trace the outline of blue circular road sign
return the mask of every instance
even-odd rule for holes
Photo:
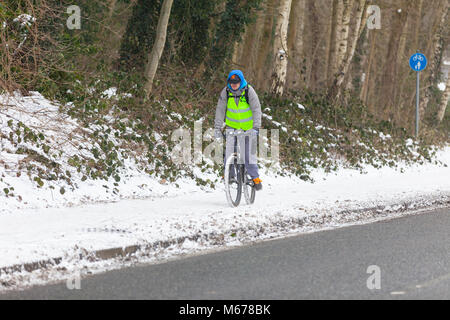
[[[416,54],[412,55],[409,61],[409,64],[412,69],[417,72],[422,71],[426,68],[427,64],[427,61],[426,56],[420,53],[414,53]]]

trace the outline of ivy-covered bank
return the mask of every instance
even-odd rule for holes
[[[261,10],[276,10],[263,1],[183,0],[175,2],[168,27],[169,36],[160,63],[152,94],[148,99],[143,90],[145,79],[142,70],[155,36],[161,1],[113,1],[114,6],[105,11],[105,1],[79,1],[83,28],[72,30],[66,27],[68,1],[41,0],[38,6],[29,0],[8,0],[0,3],[0,46],[3,50],[0,56],[0,142],[1,146],[0,169],[0,195],[23,202],[25,193],[19,193],[16,183],[26,184],[62,197],[93,184],[99,184],[108,194],[119,196],[126,195],[125,183],[135,176],[150,177],[159,184],[179,186],[189,180],[202,187],[218,188],[223,167],[206,160],[194,166],[175,164],[169,156],[176,142],[172,141],[172,133],[179,128],[194,129],[194,122],[201,120],[204,131],[212,127],[217,99],[230,68],[243,67],[231,59],[236,51],[236,45]],[[363,172],[368,165],[378,168],[385,166],[396,167],[399,162],[414,163],[434,162],[435,150],[448,142],[449,127],[445,120],[440,130],[424,125],[419,140],[413,137],[409,128],[372,114],[355,91],[344,91],[338,101],[329,98],[326,90],[315,90],[308,85],[278,97],[259,88],[248,76],[262,101],[264,129],[279,129],[280,161],[276,174],[297,176],[313,183],[312,171],[316,170],[335,171],[347,166]],[[276,18],[272,18],[260,25],[261,35],[270,39],[275,33]],[[269,50],[256,59],[263,65],[269,65],[273,52]],[[299,77],[305,78],[307,59],[299,68]],[[140,185],[150,196],[155,189],[149,188],[147,180]],[[266,81],[272,76],[268,67]],[[269,167],[270,163],[261,162],[261,166]],[[205,139],[204,148],[211,142]]]
[[[0,179],[2,196],[16,198],[21,202],[26,195],[17,193],[12,177],[28,179],[37,189],[48,188],[62,195],[73,192],[91,181],[103,184],[105,192],[120,196],[119,184],[134,175],[153,177],[158,183],[177,186],[189,180],[200,186],[216,189],[221,182],[222,166],[206,159],[197,165],[185,164],[178,165],[172,161],[171,152],[177,142],[172,139],[173,132],[180,127],[193,131],[195,121],[202,121],[203,132],[212,127],[215,109],[212,105],[203,113],[194,107],[179,109],[173,101],[168,100],[152,102],[152,117],[135,116],[131,120],[129,111],[119,106],[132,105],[133,94],[119,94],[114,87],[100,92],[92,88],[84,112],[78,112],[81,108],[72,102],[64,105],[49,101],[35,91],[31,96],[13,95],[1,95],[1,104],[9,107],[0,109],[1,166],[3,171]],[[400,163],[414,163],[437,162],[432,158],[438,148],[431,139],[414,140],[403,128],[391,128],[388,123],[374,121],[359,103],[344,109],[331,109],[321,97],[312,95],[298,96],[282,100],[262,95],[263,115],[263,128],[268,129],[278,129],[280,142],[280,163],[274,172],[264,174],[294,175],[313,183],[311,174],[316,168],[328,172],[345,168],[353,168],[363,173],[367,165],[379,168],[386,166],[395,167]],[[211,143],[211,137],[204,137],[203,148]],[[261,162],[260,166],[271,167],[271,162]]]

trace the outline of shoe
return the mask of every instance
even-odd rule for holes
[[[260,191],[262,188],[262,180],[260,178],[257,178],[253,179],[255,189],[258,191]]]

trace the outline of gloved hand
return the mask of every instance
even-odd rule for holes
[[[251,133],[250,131],[251,135],[253,135],[258,136],[259,134],[259,128],[258,128],[251,129]]]
[[[215,129],[214,134],[215,139],[220,140],[218,139],[223,139],[223,135],[221,130],[219,129]]]

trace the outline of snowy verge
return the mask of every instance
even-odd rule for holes
[[[167,198],[154,198],[143,200],[123,200],[118,202],[75,207],[19,210],[11,214],[0,214],[0,268],[61,257],[60,263],[30,272],[0,273],[1,289],[15,289],[46,282],[67,279],[76,271],[84,275],[101,272],[139,263],[155,262],[185,254],[249,243],[256,241],[305,232],[310,232],[358,223],[364,223],[397,217],[413,213],[419,209],[450,206],[450,183],[448,166],[431,164],[406,166],[400,170],[391,168],[376,169],[368,167],[365,174],[349,169],[343,169],[335,173],[325,173],[319,170],[314,173],[315,184],[293,177],[276,177],[269,174],[263,176],[264,189],[257,194],[256,203],[251,206],[245,205],[235,208],[228,208],[223,190],[205,191],[200,190]],[[98,261],[92,255],[97,251],[114,248],[134,247],[138,250],[127,257]],[[445,164],[450,164],[450,147],[438,153],[438,159]]]
[[[63,109],[67,107],[48,100],[37,92],[30,92],[30,96],[23,96],[16,92],[12,94],[4,94],[0,96],[0,214],[8,214],[20,209],[34,209],[54,207],[68,207],[92,203],[118,201],[122,199],[142,199],[152,197],[170,197],[199,190],[195,180],[189,178],[183,179],[171,185],[165,180],[148,173],[156,168],[145,156],[147,150],[144,144],[123,139],[124,134],[106,125],[91,124],[87,127],[69,116]],[[198,170],[196,177],[206,177],[212,181],[218,180],[216,175]],[[155,140],[155,148],[158,144],[158,133],[149,133]],[[96,174],[102,174],[109,171],[109,176],[99,178]],[[126,123],[131,124],[127,119],[123,119]],[[94,140],[93,135],[101,138]],[[165,169],[160,166],[159,171]]]
[[[83,179],[83,175],[67,162],[77,154],[94,161],[93,148],[101,148],[83,135],[83,130],[76,121],[58,112],[59,108],[35,92],[31,97],[12,96],[7,99],[0,97],[0,127],[1,131],[0,178],[0,253],[0,290],[22,288],[26,286],[64,279],[77,271],[84,275],[114,269],[133,264],[159,261],[184,254],[188,254],[304,232],[310,232],[358,223],[363,223],[405,215],[420,209],[450,205],[450,146],[438,151],[434,162],[410,165],[399,163],[397,168],[385,167],[377,169],[368,165],[361,170],[342,168],[336,172],[328,173],[321,169],[314,170],[311,175],[316,183],[311,183],[294,176],[278,176],[271,172],[262,172],[263,190],[257,193],[256,203],[252,206],[242,205],[237,208],[228,208],[223,190],[198,187],[193,179],[179,179],[176,184],[170,184],[145,173],[140,165],[129,157],[117,156],[124,165],[119,169],[120,179]],[[38,181],[33,170],[39,167],[38,158],[43,157],[52,162],[62,176],[70,179]],[[126,256],[98,262],[93,254],[115,248],[136,248],[135,252]],[[6,267],[25,265],[57,258],[58,263],[44,265],[33,272],[23,271],[4,272]],[[214,180],[214,174],[197,169],[196,175]],[[25,166],[33,169],[25,174]],[[24,137],[37,140],[32,143]],[[49,146],[56,142],[55,149]]]
[[[200,234],[181,237],[175,239],[125,247],[94,251],[88,251],[83,248],[75,247],[62,257],[4,268],[0,268],[0,294],[13,290],[23,290],[36,285],[44,285],[65,282],[68,287],[72,286],[74,281],[81,282],[84,277],[121,268],[148,264],[163,263],[177,258],[229,249],[239,246],[246,245],[259,241],[266,241],[301,234],[321,231],[355,225],[370,223],[412,215],[424,213],[432,208],[450,208],[450,195],[434,199],[425,197],[419,200],[390,206],[344,211],[335,214],[325,213],[314,214],[296,219],[289,218],[283,221],[275,221],[271,224],[250,225],[245,228],[241,228],[226,230],[222,233]]]

